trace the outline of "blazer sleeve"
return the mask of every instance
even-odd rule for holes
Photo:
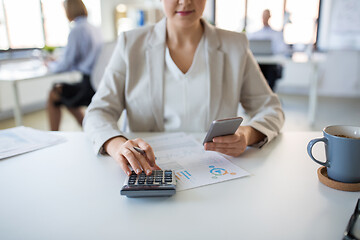
[[[277,136],[284,123],[284,115],[279,98],[269,87],[256,61],[248,47],[247,49],[245,59],[244,75],[243,77],[244,81],[241,90],[240,101],[244,109],[251,118],[248,124],[249,125],[266,135],[265,141],[255,145],[255,146],[260,147]]]
[[[113,54],[105,71],[98,89],[87,109],[83,123],[84,131],[91,141],[95,152],[98,153],[104,153],[102,148],[104,143],[111,138],[118,136],[123,136],[123,134],[119,129],[118,122],[125,105],[125,94],[124,96],[127,64],[126,57],[126,41],[124,33],[119,36],[118,41]]]

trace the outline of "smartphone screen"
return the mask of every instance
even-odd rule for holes
[[[236,117],[234,118],[230,118],[217,120],[213,121],[207,134],[203,142],[204,145],[207,142],[212,142],[212,141],[214,137],[230,135],[234,134],[240,125],[244,118],[240,117]]]

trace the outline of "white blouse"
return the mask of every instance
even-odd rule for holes
[[[168,47],[166,47],[165,59],[164,88],[164,123],[165,131],[175,131],[202,132],[208,130],[203,127],[206,126],[206,117],[208,113],[208,109],[209,93],[208,89],[209,79],[207,65],[208,67],[208,60],[205,51],[205,41],[203,36],[198,45],[194,56],[192,64],[188,71],[184,73],[179,69],[172,59]],[[204,102],[204,104],[191,104],[194,103]]]

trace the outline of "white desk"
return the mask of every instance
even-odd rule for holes
[[[312,76],[310,80],[309,94],[308,109],[308,120],[311,125],[313,125],[315,121],[317,104],[317,99],[319,76],[320,78],[319,69],[319,64],[324,61],[325,57],[323,54],[315,54],[310,57],[304,53],[296,53],[292,58],[288,58],[282,55],[255,56],[256,59],[259,64],[278,64],[282,65],[286,67],[286,64],[293,63],[310,63],[312,68]]]
[[[14,103],[14,114],[16,126],[22,125],[22,118],[20,98],[18,88],[18,83],[22,81],[32,80],[37,79],[55,77],[62,77],[67,78],[71,75],[75,74],[79,74],[75,72],[68,72],[57,74],[52,73],[48,71],[47,67],[43,63],[43,62],[37,59],[26,60],[6,63],[2,63],[0,70],[0,82],[6,82],[11,84]]]
[[[321,132],[289,132],[283,134],[260,150],[250,148],[242,157],[231,160],[237,165],[249,171],[252,175],[247,177],[194,189],[180,192],[170,198],[130,199],[119,195],[119,191],[124,181],[125,176],[117,163],[108,157],[97,157],[93,154],[90,143],[83,133],[60,133],[69,138],[67,142],[59,145],[0,161],[0,239],[50,239],[54,240],[75,239],[182,239],[290,239],[294,240],[315,239],[340,240],[355,206],[359,192],[345,192],[329,188],[318,181],[316,171],[319,166],[309,159],[306,152],[306,145],[310,139],[321,136]],[[323,154],[322,149],[313,148],[315,156]],[[144,133],[136,136],[146,136]],[[203,135],[197,135],[201,140]]]

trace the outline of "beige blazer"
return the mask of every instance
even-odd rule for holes
[[[127,109],[127,119],[131,131],[164,131],[164,106],[163,97],[164,81],[163,76],[165,65],[166,31],[166,17],[155,25],[121,33],[111,59],[106,69],[100,85],[87,110],[84,120],[84,129],[94,145],[94,151],[99,152],[103,144],[112,137],[126,134],[119,130],[117,123],[123,110]],[[209,68],[210,83],[208,89],[199,89],[199,91],[209,91],[209,99],[192,104],[208,104],[208,110],[207,123],[201,131],[208,128],[213,120],[237,116],[239,102],[251,118],[250,125],[267,136],[267,142],[274,138],[279,132],[284,122],[284,115],[278,97],[270,89],[248,47],[248,42],[245,34],[221,30],[203,21],[204,27],[205,43]]]

